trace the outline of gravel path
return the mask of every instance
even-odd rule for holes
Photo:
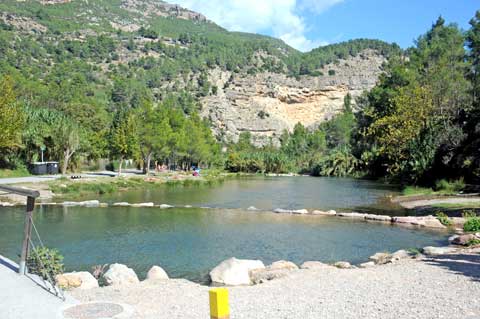
[[[480,318],[480,256],[478,252],[474,254],[456,254],[439,256],[433,259],[413,260],[404,260],[396,263],[367,269],[340,269],[329,267],[313,270],[301,270],[292,272],[288,277],[249,287],[230,287],[231,319],[328,318],[398,318]],[[78,290],[73,292],[74,296],[83,302],[106,301],[131,305],[135,312],[134,318],[144,319],[201,318],[208,318],[208,287],[202,286],[183,280],[168,280],[155,282],[145,282],[127,287],[108,287],[85,291]]]

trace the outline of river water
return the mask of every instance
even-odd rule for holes
[[[447,233],[443,232],[411,229],[377,223],[358,222],[345,219],[314,216],[296,216],[246,210],[250,205],[267,211],[277,207],[293,209],[303,208],[344,209],[374,205],[385,196],[396,193],[395,188],[376,183],[358,180],[300,177],[279,177],[275,178],[251,178],[229,179],[223,183],[210,186],[175,187],[167,186],[139,191],[131,191],[101,196],[100,200],[112,203],[117,201],[162,203],[174,205],[192,205],[192,208],[177,207],[169,209],[121,207],[95,208],[51,206],[42,206],[36,210],[34,219],[42,238],[47,246],[58,248],[64,256],[67,270],[89,270],[93,265],[118,262],[133,267],[142,278],[152,265],[161,265],[171,277],[185,278],[200,282],[206,282],[210,270],[223,260],[233,256],[238,258],[259,259],[266,264],[280,259],[290,260],[298,264],[308,260],[331,262],[343,260],[353,263],[365,262],[375,252],[446,244]],[[24,208],[0,208],[0,253],[17,261],[20,250],[23,228]]]

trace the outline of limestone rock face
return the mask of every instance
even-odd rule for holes
[[[213,130],[216,135],[228,140],[237,141],[240,133],[248,131],[252,134],[252,142],[258,146],[264,145],[272,141],[277,144],[280,136],[284,130],[292,131],[294,126],[299,122],[307,127],[314,128],[322,122],[330,119],[343,110],[344,97],[349,93],[353,98],[353,102],[365,90],[371,89],[375,85],[382,70],[382,65],[387,59],[374,50],[365,50],[359,55],[327,65],[321,71],[324,76],[303,76],[297,79],[281,74],[265,72],[252,75],[238,74],[217,69],[209,71],[209,82],[218,89],[216,94],[205,97],[201,101],[203,107],[201,113],[202,117],[210,119],[213,125]],[[335,74],[330,76],[328,70],[333,70]]]
[[[149,280],[162,280],[169,279],[169,277],[167,273],[161,267],[157,266],[154,266],[148,271],[146,279]]]
[[[104,278],[107,285],[123,285],[134,284],[140,282],[136,274],[133,269],[129,268],[125,265],[121,264],[113,264],[109,266],[108,271],[104,274]]]
[[[239,285],[251,285],[250,271],[258,269],[264,269],[265,267],[262,261],[258,260],[247,260],[237,259],[233,257],[224,261],[214,268],[210,273],[210,277],[213,284],[234,286]]]
[[[82,272],[74,272],[61,274],[56,276],[56,280],[58,285],[63,288],[68,289],[73,288],[86,289],[90,289],[94,288],[99,287],[98,282],[89,272],[84,271]]]

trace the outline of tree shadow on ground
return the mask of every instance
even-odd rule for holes
[[[439,266],[447,269],[454,273],[463,275],[469,277],[474,281],[480,281],[480,254],[449,254],[447,255],[433,256],[429,258],[425,259],[425,262],[431,265]]]

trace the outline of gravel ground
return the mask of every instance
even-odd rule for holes
[[[480,318],[480,256],[479,252],[468,254],[456,254],[439,256],[431,259],[415,260],[405,260],[390,264],[367,269],[339,269],[332,267],[313,270],[300,270],[292,272],[288,277],[249,287],[230,287],[231,319],[294,318],[383,318],[449,318]],[[131,305],[135,312],[131,318],[145,319],[200,318],[208,318],[208,287],[202,286],[183,280],[166,280],[168,281],[146,282],[126,287],[108,287],[85,291],[77,290],[72,292],[73,296],[84,302],[105,301]]]
[[[412,209],[420,207],[431,206],[437,204],[461,204],[480,203],[480,197],[461,197],[463,198],[455,197],[449,197],[447,198],[425,199],[418,200],[404,201],[400,202],[401,206],[408,209]]]

